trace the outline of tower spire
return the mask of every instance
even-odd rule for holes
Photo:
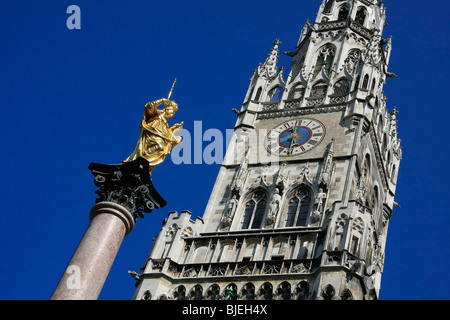
[[[281,43],[280,39],[276,39],[274,43],[274,45],[264,63],[262,64],[258,67],[258,71],[259,75],[268,79],[272,79],[276,76],[278,69],[277,65],[278,63],[279,51],[279,47]]]

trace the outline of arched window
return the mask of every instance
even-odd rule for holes
[[[191,290],[189,294],[189,299],[192,300],[203,300],[203,289],[201,285],[195,285]]]
[[[324,300],[333,300],[333,299],[335,295],[335,290],[333,286],[329,284],[324,288],[322,292],[322,296]]]
[[[247,201],[245,210],[244,211],[244,215],[242,220],[241,229],[259,229],[261,226],[267,202],[265,193],[260,190],[251,194],[251,198]]]
[[[320,82],[316,83],[311,89],[310,97],[313,98],[321,98],[325,97],[328,85],[323,81]]]
[[[362,7],[358,8],[355,19],[355,23],[356,22],[361,25],[364,25],[366,19],[367,13],[366,14],[366,9]]]
[[[338,19],[339,21],[347,19],[349,14],[349,6],[345,5],[342,5],[339,10],[338,17]]]
[[[237,286],[234,284],[230,284],[225,288],[224,293],[224,300],[237,300]]]
[[[297,296],[297,300],[307,300],[309,296],[310,291],[309,284],[305,281],[301,281],[297,286],[295,292]]]
[[[259,101],[261,96],[262,91],[262,87],[259,87],[257,90],[254,100],[255,101]]]
[[[330,45],[326,45],[319,50],[319,52],[314,70],[314,77],[324,68],[325,74],[329,74],[331,70],[333,61],[334,59],[335,52],[334,48]]]
[[[175,300],[185,300],[186,298],[186,289],[182,284],[175,289],[173,296]]]
[[[333,5],[335,1],[333,0],[331,0],[326,3],[328,4],[326,4],[323,12],[327,14],[328,13],[330,13]]]
[[[284,281],[286,282],[281,283],[276,292],[277,297],[275,298],[278,300],[291,300],[291,286],[288,282]]]
[[[372,213],[375,217],[376,216],[378,212],[379,200],[379,190],[377,186],[375,186],[374,189],[373,193],[372,208]]]
[[[376,83],[376,79],[374,78],[372,82],[371,91],[369,91],[373,94],[375,89]]]
[[[334,90],[333,95],[342,96],[347,95],[350,91],[350,81],[347,79],[342,79],[337,82],[336,82],[334,86]]]
[[[268,94],[268,101],[274,102],[279,101],[281,100],[283,92],[283,90],[281,87],[277,86],[270,90]]]
[[[220,294],[220,287],[216,284],[214,284],[207,290],[206,295],[206,299],[209,300],[219,300]]]
[[[364,77],[362,88],[363,90],[367,90],[368,88],[369,79],[369,75],[366,74]]]
[[[290,90],[288,97],[288,101],[289,100],[301,99],[304,95],[305,91],[305,87],[301,84],[298,84]]]
[[[255,287],[252,283],[248,283],[241,289],[240,299],[245,300],[254,300],[255,298]]]
[[[300,226],[306,226],[310,208],[311,202],[311,198],[310,193],[308,189],[303,187],[296,190],[291,198],[289,202],[288,209],[286,214],[285,227]]]
[[[273,287],[269,282],[265,282],[258,291],[257,299],[260,300],[273,300]]]

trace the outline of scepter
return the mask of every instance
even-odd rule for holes
[[[176,81],[177,81],[176,78],[175,78],[173,82],[172,86],[167,99],[170,100],[170,98],[172,94]]]

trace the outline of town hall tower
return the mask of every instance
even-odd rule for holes
[[[391,49],[391,38],[382,38],[386,19],[386,9],[380,0],[322,0],[315,22],[306,21],[296,47],[286,54],[292,58],[290,71],[277,65],[282,41],[276,40],[266,59],[254,71],[234,128],[234,133],[203,216],[192,219],[190,211],[170,212],[153,244],[140,273],[134,275],[137,281],[134,299],[249,300],[378,299],[383,268],[388,227],[396,203],[394,199],[402,150],[397,133],[397,109],[388,110],[383,90],[387,78],[397,77],[388,71]]]

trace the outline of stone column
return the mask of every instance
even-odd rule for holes
[[[155,208],[163,207],[167,204],[154,188],[150,178],[148,163],[145,159],[140,158],[130,163],[115,165],[90,164],[89,168],[95,176],[94,184],[100,188],[96,192],[99,196],[90,213],[90,223],[55,290],[50,300],[93,300],[97,299],[105,282],[124,237],[132,231],[138,216],[143,218],[143,212],[150,212]]]

